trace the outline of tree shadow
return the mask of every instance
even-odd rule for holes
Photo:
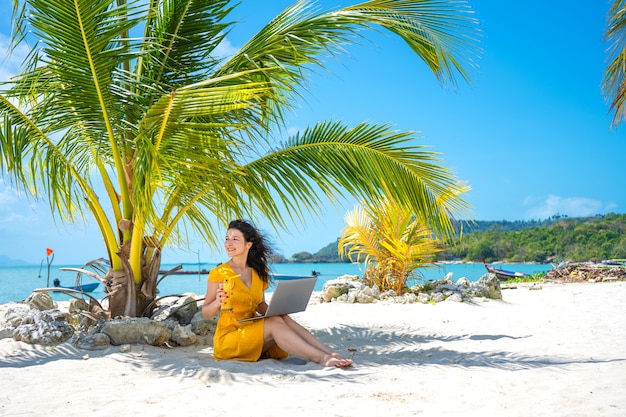
[[[323,341],[342,339],[351,351],[355,352],[354,359],[357,364],[370,367],[383,366],[427,366],[431,365],[467,368],[481,367],[505,370],[519,370],[578,364],[605,363],[626,361],[626,358],[596,359],[586,357],[543,355],[530,355],[512,350],[461,350],[447,349],[441,345],[449,342],[468,341],[472,348],[473,342],[494,341],[505,339],[522,339],[532,337],[531,335],[517,336],[502,334],[482,334],[445,336],[441,335],[428,335],[415,331],[407,332],[402,328],[392,328],[388,326],[373,327],[368,325],[365,326],[348,326],[315,333]]]
[[[53,348],[37,346],[20,348],[0,359],[0,368],[23,368],[60,360],[84,361],[86,357],[92,358],[103,357],[120,362],[132,369],[139,371],[148,369],[166,376],[197,378],[207,384],[219,383],[280,384],[287,380],[296,382],[310,380],[359,382],[361,376],[374,374],[380,366],[393,367],[439,366],[465,369],[486,368],[514,371],[582,364],[605,363],[626,361],[626,358],[594,359],[587,357],[543,355],[530,355],[513,350],[485,349],[481,342],[505,339],[521,339],[533,336],[516,336],[504,334],[465,334],[448,336],[427,334],[414,329],[367,324],[363,325],[337,327],[313,332],[321,341],[345,356],[354,355],[355,366],[339,369],[321,367],[317,364],[293,357],[285,360],[263,360],[255,362],[217,361],[212,357],[212,347],[197,345],[170,349],[143,345],[133,345],[129,352],[122,353],[119,346],[111,346],[99,351],[80,350],[67,342]],[[444,347],[446,343],[465,341],[464,351]],[[471,349],[474,344],[482,349]]]

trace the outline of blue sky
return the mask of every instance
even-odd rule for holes
[[[311,80],[305,101],[289,121],[289,130],[296,131],[321,120],[340,119],[352,125],[364,121],[390,123],[399,129],[417,131],[417,143],[440,153],[444,165],[452,169],[458,178],[467,181],[472,188],[466,198],[473,205],[473,218],[480,220],[518,220],[543,219],[559,213],[572,217],[609,213],[626,213],[625,171],[626,127],[611,130],[607,106],[600,92],[608,45],[602,40],[609,3],[605,0],[553,1],[528,0],[523,2],[469,0],[482,26],[484,54],[472,85],[460,83],[457,90],[442,88],[421,62],[397,39],[385,34],[371,34],[372,44],[351,48],[340,64],[330,64],[334,74],[322,74]],[[45,247],[53,247],[58,263],[80,263],[103,255],[103,248],[97,231],[88,218],[87,225],[54,226],[46,204],[32,203],[19,196],[10,185],[0,180],[0,254],[38,264],[45,255]],[[300,251],[315,252],[338,237],[344,224],[343,216],[355,203],[349,200],[335,207],[331,205],[319,217],[281,231],[268,230],[280,251],[287,256]],[[292,2],[279,0],[267,1],[245,0],[234,13],[241,23],[228,39],[232,49],[241,46],[248,37]],[[220,249],[215,252],[194,240],[189,247],[165,252],[165,262],[215,261],[224,258]],[[5,55],[10,17],[5,12],[0,18],[0,54]],[[9,59],[0,64],[0,80],[16,72],[19,60]],[[354,3],[338,0],[319,1],[325,7]],[[2,10],[9,10],[11,0],[0,0]]]

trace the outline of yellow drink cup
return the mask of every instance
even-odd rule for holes
[[[232,280],[237,276],[232,276],[234,277],[225,277],[222,286],[227,295],[227,298],[224,304],[221,305],[221,311],[233,311],[232,296],[232,284],[233,286]]]

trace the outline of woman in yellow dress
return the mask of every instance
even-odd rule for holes
[[[224,245],[230,260],[212,269],[208,278],[207,290],[201,312],[206,319],[220,312],[217,328],[214,337],[214,355],[216,359],[231,360],[256,361],[266,357],[280,359],[292,354],[318,363],[325,366],[345,367],[352,365],[352,360],[344,357],[332,351],[308,331],[287,315],[277,316],[246,322],[237,322],[241,319],[253,316],[256,312],[264,314],[267,308],[264,292],[269,287],[269,274],[268,261],[271,251],[264,238],[250,223],[242,220],[234,220],[229,224]],[[228,295],[221,285],[226,277],[231,279],[231,299],[227,300]],[[228,300],[232,306],[232,311],[220,310]]]

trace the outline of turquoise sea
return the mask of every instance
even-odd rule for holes
[[[23,300],[30,295],[33,289],[53,286],[53,281],[56,277],[61,281],[61,285],[69,286],[74,284],[76,276],[74,272],[60,271],[60,267],[78,267],[78,265],[52,265],[49,277],[46,266],[31,266],[0,267],[0,303],[18,302]],[[320,291],[324,283],[341,275],[348,274],[361,276],[363,272],[362,265],[345,263],[294,263],[292,264],[276,264],[272,266],[272,273],[277,275],[302,276],[311,276],[313,270],[320,273],[315,290]],[[169,275],[159,285],[160,295],[182,294],[188,292],[203,295],[206,289],[206,274],[196,274],[186,275]],[[471,282],[476,281],[487,272],[481,263],[474,264],[443,264],[439,267],[418,270],[424,280],[435,280],[444,278],[448,272],[453,272],[453,281],[466,276]],[[546,271],[554,267],[549,264],[498,264],[497,268],[527,273]],[[202,263],[198,264],[183,264],[183,270],[194,271],[213,268],[215,264]],[[99,300],[104,297],[103,286],[102,284],[90,294]],[[53,298],[57,301],[69,300],[68,296],[58,293],[52,293]],[[83,284],[97,281],[83,275]],[[164,270],[172,268],[175,264],[161,265]]]

